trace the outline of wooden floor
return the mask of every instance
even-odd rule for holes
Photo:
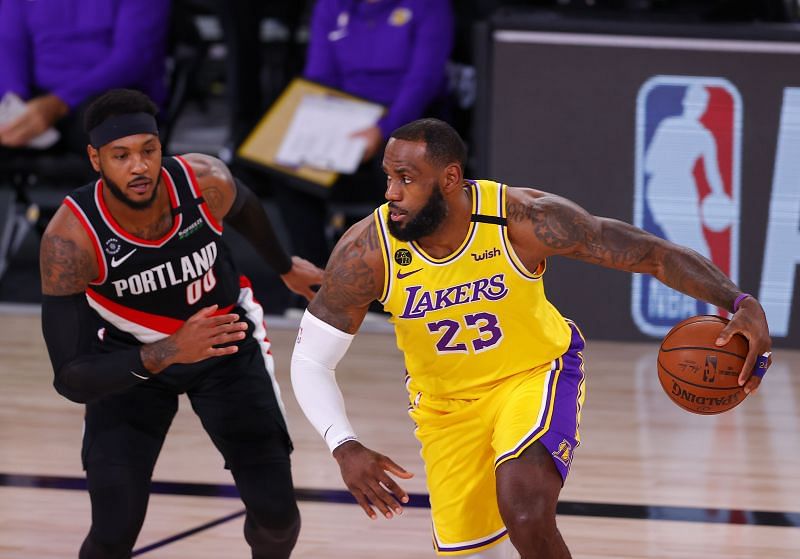
[[[576,559],[659,558],[667,559],[800,558],[800,351],[775,351],[775,362],[761,391],[730,413],[714,417],[693,416],[675,407],[660,390],[654,366],[656,345],[590,342],[586,350],[588,395],[583,418],[583,444],[577,452],[572,473],[562,494],[563,504],[588,503],[591,507],[572,506],[558,524]],[[0,317],[0,476],[7,482],[0,485],[0,557],[4,559],[75,557],[89,523],[88,496],[81,490],[24,486],[27,480],[81,480],[79,456],[83,409],[58,396],[51,386],[51,373],[35,313],[5,312]],[[338,372],[351,419],[365,444],[389,455],[417,475],[404,486],[411,492],[425,494],[424,472],[404,402],[402,362],[390,334],[359,334]],[[303,527],[294,558],[402,559],[432,557],[427,508],[408,508],[402,518],[371,521],[354,505],[301,501]],[[224,519],[243,510],[239,499],[166,493],[154,495],[137,547],[142,557],[210,559],[249,557],[242,535],[242,518]],[[279,376],[296,450],[292,458],[297,488],[343,490],[336,464],[297,407],[288,379],[288,362],[295,330],[271,330]],[[231,479],[184,399],[156,469],[155,481],[230,485]],[[220,523],[146,552],[148,546],[215,521]],[[599,516],[580,515],[583,509]]]

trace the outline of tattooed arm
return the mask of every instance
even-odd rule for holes
[[[223,219],[247,239],[272,269],[279,274],[289,289],[310,299],[314,296],[313,286],[319,285],[322,278],[322,270],[302,258],[289,256],[283,248],[259,199],[244,183],[233,177],[225,164],[216,158],[199,154],[189,154],[184,156],[194,170],[201,190],[207,205],[217,221]]]
[[[383,289],[384,269],[376,227],[370,215],[351,227],[337,244],[329,260],[323,279],[322,286],[307,309],[316,317],[340,330],[349,334],[354,334],[361,324],[371,302],[379,298]]]
[[[303,412],[327,444],[338,464],[344,482],[366,514],[372,518],[376,517],[375,508],[387,518],[402,513],[402,503],[408,503],[408,495],[391,475],[407,480],[413,475],[388,457],[362,445],[347,417],[344,400],[335,378],[336,367],[346,352],[367,311],[370,302],[379,297],[382,291],[384,270],[376,228],[370,215],[355,225],[342,237],[329,260],[321,288],[302,319],[292,358],[291,379],[296,398]]]
[[[220,222],[226,217],[232,206],[236,197],[236,186],[233,176],[225,163],[214,157],[202,154],[191,153],[185,155],[184,158],[194,171],[200,190],[209,209],[216,220]]]
[[[42,238],[40,257],[41,278],[43,295],[42,312],[42,330],[55,375],[54,386],[59,393],[75,402],[89,402],[110,394],[122,391],[140,383],[174,363],[190,363],[218,355],[236,352],[236,346],[217,348],[212,346],[241,339],[246,323],[237,321],[237,315],[208,316],[216,309],[204,309],[190,319],[174,334],[157,342],[123,350],[103,353],[93,346],[98,334],[99,321],[86,302],[85,290],[97,275],[98,266],[90,239],[74,215],[66,206],[62,206],[52,219]]]
[[[691,249],[667,241],[621,221],[593,216],[576,204],[564,198],[534,190],[511,188],[507,210],[509,221],[509,232],[515,251],[519,246],[522,260],[535,263],[548,256],[558,254],[615,269],[638,273],[648,273],[674,289],[722,308],[732,309],[735,300],[742,292],[729,278],[710,261]],[[750,348],[739,384],[744,384],[749,377],[758,355],[771,349],[771,342],[764,312],[756,298],[748,297],[740,305],[739,309],[718,340],[719,345],[724,345],[736,332],[743,335],[749,340]],[[756,388],[759,380],[753,376],[747,384],[746,389]]]

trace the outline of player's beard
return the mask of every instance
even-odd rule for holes
[[[104,184],[106,185],[113,196],[120,201],[129,207],[135,210],[142,210],[150,208],[153,204],[157,196],[160,185],[160,177],[156,182],[151,195],[148,199],[142,200],[132,200],[126,196],[120,187],[113,181],[106,176],[101,169],[100,174]]]
[[[437,184],[431,193],[426,203],[413,218],[408,221],[404,226],[397,222],[389,220],[388,227],[390,234],[400,241],[407,242],[417,240],[433,233],[439,226],[445,218],[447,214],[447,207],[439,185]]]

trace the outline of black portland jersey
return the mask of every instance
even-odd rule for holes
[[[167,188],[172,209],[173,225],[162,238],[155,240],[141,239],[122,229],[104,204],[102,179],[86,185],[69,194],[64,202],[80,221],[92,240],[98,264],[99,275],[85,291],[89,304],[116,337],[129,342],[149,343],[160,340],[178,330],[185,320],[203,307],[218,303],[221,314],[237,306],[241,283],[221,238],[223,228],[214,218],[203,199],[193,171],[186,161],[179,157],[164,157],[159,188]]]

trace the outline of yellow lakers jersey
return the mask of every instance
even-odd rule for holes
[[[392,316],[399,349],[404,353],[406,369],[417,390],[428,394],[450,398],[476,398],[501,380],[515,374],[549,364],[568,349],[571,333],[565,320],[545,296],[542,278],[545,266],[544,262],[534,271],[527,270],[512,249],[506,226],[506,186],[492,181],[469,181],[464,187],[471,189],[473,214],[468,233],[460,247],[450,255],[439,259],[431,257],[416,243],[398,241],[388,232],[388,203],[374,210],[374,222],[380,235],[385,269],[385,280],[381,302]]]

